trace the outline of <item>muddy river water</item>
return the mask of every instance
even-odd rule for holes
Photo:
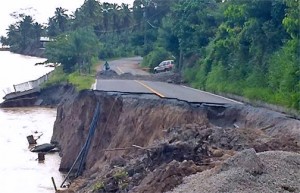
[[[41,136],[37,141],[38,144],[49,143],[53,132],[53,126],[56,116],[56,109],[44,108],[12,108],[8,109],[0,109],[0,185],[0,193],[20,193],[18,192],[42,193],[55,192],[51,179],[53,176],[58,187],[63,179],[63,175],[58,170],[60,159],[58,153],[45,154],[45,161],[41,162],[37,160],[38,154],[30,151],[26,136],[31,135],[36,137]],[[37,78],[52,70],[52,69],[41,66],[33,65],[38,62],[44,61],[44,59],[31,57],[27,57],[7,52],[0,52],[0,63],[1,67],[0,74],[0,103],[4,94],[3,89],[19,83],[32,80]]]

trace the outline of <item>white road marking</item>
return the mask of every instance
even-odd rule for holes
[[[241,102],[239,102],[235,100],[231,99],[218,95],[204,91],[190,87],[186,86],[182,86],[182,87],[196,91],[201,92],[207,94],[209,94],[213,96],[228,100],[235,103],[240,104],[244,104]]]

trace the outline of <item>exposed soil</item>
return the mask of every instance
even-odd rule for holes
[[[281,192],[277,190],[292,192],[299,192],[300,166],[299,146],[300,138],[300,121],[286,117],[285,115],[264,109],[241,105],[226,106],[222,107],[198,105],[176,100],[158,99],[149,95],[130,95],[92,91],[83,91],[66,102],[59,105],[52,141],[60,147],[62,158],[60,170],[68,171],[74,162],[88,135],[88,129],[94,113],[96,104],[100,103],[100,113],[95,133],[88,152],[83,175],[71,182],[70,188],[64,192],[120,192],[143,193],[157,193],[170,191],[179,192],[248,192],[257,192],[257,181],[278,183],[265,188],[271,192]],[[215,186],[216,183],[225,184],[222,176],[228,176],[224,179],[231,179],[230,184]],[[272,169],[268,169],[274,161],[276,168],[276,172]],[[199,180],[203,180],[208,183],[199,186]],[[287,168],[291,168],[291,173],[285,172]],[[289,179],[284,181],[278,179]]]
[[[74,86],[70,84],[61,84],[59,85],[55,85],[45,88],[43,88],[38,96],[39,100],[41,100],[40,106],[49,107],[57,107],[58,105],[58,104],[66,102],[66,100],[69,100],[76,92],[76,90]]]

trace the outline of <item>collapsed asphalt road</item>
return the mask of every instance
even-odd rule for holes
[[[283,114],[260,108],[253,107],[206,93],[207,100],[198,96],[204,93],[189,88],[192,94],[185,90],[176,90],[181,82],[180,76],[171,72],[154,75],[133,75],[129,73],[118,73],[112,70],[98,73],[96,89],[73,94],[66,102],[59,105],[52,141],[60,147],[62,158],[60,170],[68,172],[89,133],[89,125],[92,119],[96,104],[100,103],[100,113],[91,146],[87,154],[83,175],[72,181],[70,188],[61,192],[87,192],[146,193],[211,192],[215,193],[224,192],[246,193],[259,192],[300,192],[300,157],[298,153],[300,149],[300,121],[290,118]],[[168,94],[181,94],[184,100],[172,99],[168,98]],[[200,98],[198,102],[193,101],[189,102],[188,97],[194,95]],[[212,105],[209,100],[219,100]],[[166,87],[170,92],[166,93]]]
[[[238,193],[242,191],[246,193],[258,192],[256,187],[263,187],[264,192],[300,192],[300,157],[298,153],[300,149],[300,121],[289,118],[281,114],[264,109],[244,105],[232,104],[225,106],[209,106],[172,99],[159,98],[154,94],[136,94],[95,91],[83,91],[70,97],[67,102],[59,104],[52,140],[61,150],[62,159],[59,170],[66,171],[70,169],[88,136],[89,128],[95,109],[96,104],[100,103],[100,114],[91,145],[86,157],[85,168],[83,175],[71,182],[71,187],[64,192],[103,192],[160,193],[169,191],[180,192],[234,192]],[[199,179],[205,180],[205,184],[199,185]],[[269,185],[262,185],[266,181]]]

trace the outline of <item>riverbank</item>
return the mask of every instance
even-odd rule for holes
[[[62,159],[60,166],[60,171],[69,171],[88,137],[89,129],[98,102],[100,106],[100,112],[97,125],[86,157],[83,175],[73,181],[67,192],[137,192],[160,193],[172,190],[185,181],[185,177],[196,173],[195,178],[199,178],[208,173],[213,177],[223,176],[223,172],[239,169],[247,173],[242,176],[231,174],[233,178],[240,177],[238,181],[231,181],[230,192],[238,192],[233,188],[248,177],[259,179],[264,178],[269,181],[278,182],[278,185],[263,187],[271,193],[284,188],[292,189],[296,192],[300,190],[300,175],[299,164],[292,174],[284,172],[287,167],[295,167],[287,164],[292,162],[300,163],[300,157],[298,153],[300,149],[300,121],[285,116],[279,113],[246,105],[213,106],[197,104],[172,99],[161,99],[151,94],[135,94],[109,93],[87,90],[76,94],[58,106],[57,118],[55,122],[53,136],[51,141],[59,146]],[[268,175],[270,166],[264,162],[276,162],[284,157],[285,162],[281,160],[282,164],[273,164],[278,172],[274,175]],[[255,183],[244,185],[243,191],[250,193],[256,185]],[[202,185],[215,191],[211,192],[222,192],[221,189],[213,189],[209,182]],[[188,186],[185,192],[191,192],[196,186]],[[279,179],[289,179],[292,180],[284,184]],[[201,192],[201,187],[195,192]],[[226,178],[231,178],[229,174]]]
[[[9,51],[11,50],[7,47],[2,47],[1,46],[0,51]]]
[[[73,85],[65,83],[53,85],[43,88],[42,88],[34,92],[27,95],[23,95],[20,97],[15,98],[6,100],[4,102],[0,103],[0,108],[24,107],[57,107],[59,103],[63,102],[68,98],[73,95],[76,91],[75,87]]]
[[[45,58],[45,54],[44,53],[45,49],[41,48],[30,48],[26,49],[20,52],[16,52],[10,49],[9,49],[5,51],[9,51],[16,54],[20,54],[25,56],[29,56],[41,58]]]

